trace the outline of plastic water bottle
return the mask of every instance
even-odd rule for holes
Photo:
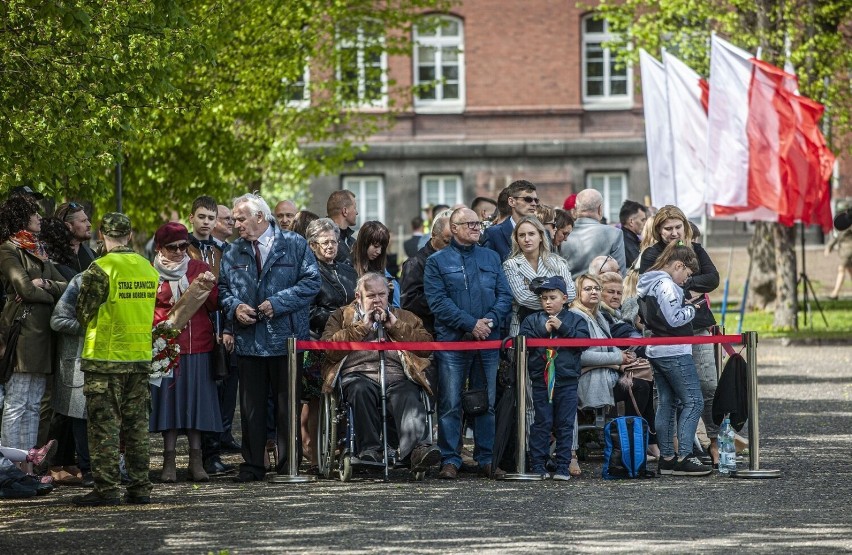
[[[728,476],[732,473],[736,473],[737,469],[736,462],[735,439],[734,431],[730,424],[730,420],[728,415],[726,415],[719,430],[717,441],[719,448],[719,463],[718,467],[720,475]]]

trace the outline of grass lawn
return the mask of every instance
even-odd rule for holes
[[[798,318],[799,330],[795,331],[785,330],[775,330],[772,327],[774,315],[771,311],[752,311],[745,314],[742,331],[757,331],[760,338],[823,339],[831,340],[844,339],[852,339],[852,300],[844,299],[834,301],[822,299],[819,302],[828,323],[827,326],[816,306],[811,299],[811,313],[807,315],[807,325],[805,325],[805,315],[804,304],[800,300]],[[725,321],[726,333],[735,333],[739,324],[739,316],[738,307],[733,308],[729,306]],[[713,304],[712,308],[717,321],[720,321],[720,305]]]

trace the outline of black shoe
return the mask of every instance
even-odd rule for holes
[[[673,474],[677,476],[704,476],[709,475],[712,471],[712,466],[702,464],[698,458],[693,456],[688,456],[676,463],[673,470]]]
[[[256,475],[249,472],[242,471],[236,476],[231,479],[237,483],[245,483],[257,481],[261,481]]]
[[[94,481],[93,476],[91,471],[83,473],[81,485],[83,487],[90,488],[94,488]]]
[[[441,462],[441,456],[440,449],[435,445],[423,445],[415,448],[411,455],[411,470],[414,472],[419,472],[427,470],[431,467]]]
[[[124,502],[128,504],[145,505],[151,503],[151,498],[147,495],[141,495],[137,496],[135,495],[125,494],[124,498]]]
[[[675,467],[677,463],[677,456],[670,459],[665,459],[661,456],[658,460],[658,465],[657,467],[659,475],[672,475]]]
[[[119,505],[120,501],[118,497],[110,497],[108,498],[100,496],[97,492],[93,491],[85,495],[74,497],[72,501],[75,505],[83,507],[112,506]]]
[[[220,442],[220,449],[224,452],[234,452],[238,453],[241,452],[241,444],[236,442],[232,437],[231,439],[224,441]]]
[[[383,463],[383,459],[382,455],[378,451],[372,450],[365,450],[357,456],[358,460],[364,463]]]
[[[712,456],[706,451],[702,448],[698,447],[693,447],[692,457],[697,457],[702,465],[712,465]]]
[[[52,477],[41,477],[30,475],[26,475],[17,481],[26,487],[30,487],[34,489],[39,496],[51,493],[54,489],[54,483]]]
[[[204,465],[204,469],[207,474],[211,476],[225,475],[234,471],[236,467],[234,465],[224,464],[217,455],[208,459]]]
[[[9,481],[0,486],[0,499],[20,499],[34,497],[38,494],[35,488],[15,481]]]

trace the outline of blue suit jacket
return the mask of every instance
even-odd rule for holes
[[[498,225],[489,227],[485,230],[483,246],[491,249],[497,252],[500,257],[501,262],[509,258],[511,251],[512,238],[511,238],[514,227],[510,216]]]

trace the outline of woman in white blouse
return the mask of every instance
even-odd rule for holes
[[[539,277],[543,279],[557,275],[563,277],[568,287],[567,295],[569,304],[576,296],[575,288],[567,262],[560,256],[551,252],[550,240],[542,223],[535,216],[528,216],[521,219],[516,225],[512,234],[512,254],[503,264],[503,268],[514,297],[512,319],[510,327],[510,335],[516,335],[519,325],[527,315],[541,309],[540,301],[530,288],[530,284]]]

